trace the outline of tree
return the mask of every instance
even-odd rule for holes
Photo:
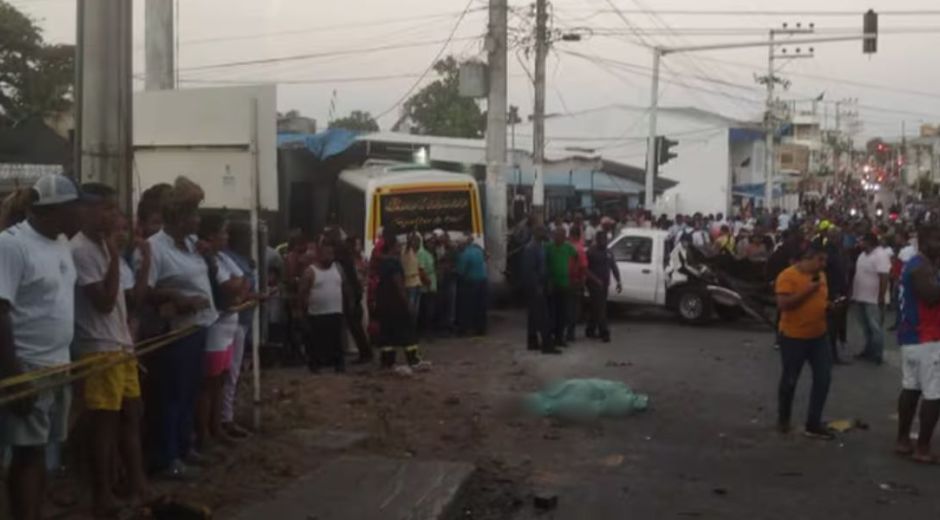
[[[32,116],[45,116],[70,109],[73,103],[74,61],[74,46],[68,45],[47,44],[34,21],[4,0],[0,0],[0,125],[12,124]]]
[[[404,105],[405,114],[416,126],[415,131],[419,134],[471,138],[478,138],[483,136],[486,124],[485,116],[474,99],[462,97],[458,93],[459,77],[459,64],[454,57],[450,56],[434,64],[434,70],[440,77],[407,100]]]
[[[329,128],[343,128],[358,133],[376,132],[380,130],[377,123],[370,113],[366,111],[353,110],[349,116],[337,119],[329,123]]]

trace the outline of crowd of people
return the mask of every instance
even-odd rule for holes
[[[65,176],[49,175],[40,178],[31,190],[21,190],[4,201],[0,226],[0,379],[11,382],[3,395],[25,393],[0,411],[0,443],[11,451],[7,482],[12,518],[36,520],[41,516],[46,471],[58,461],[47,460],[47,453],[59,453],[90,479],[95,514],[104,517],[116,516],[124,507],[148,500],[150,478],[189,479],[204,465],[222,457],[250,433],[235,422],[235,398],[244,357],[252,335],[251,302],[258,300],[256,269],[251,260],[251,232],[249,224],[200,210],[203,189],[184,178],[148,189],[140,196],[135,227],[119,210],[115,191],[106,185],[91,183],[80,186]],[[155,351],[137,361],[134,347],[150,342]],[[83,376],[73,385],[70,374]]]

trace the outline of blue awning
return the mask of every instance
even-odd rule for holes
[[[335,128],[313,134],[289,133],[279,133],[277,137],[278,148],[287,149],[305,149],[321,160],[343,153],[351,147],[356,141],[356,133],[345,129]]]

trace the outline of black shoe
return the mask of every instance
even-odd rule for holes
[[[592,339],[596,337],[595,329],[591,328],[587,328],[585,331],[585,337],[588,338],[592,338]]]
[[[870,355],[866,352],[862,352],[855,355],[854,358],[858,360],[867,360],[871,359]]]
[[[375,357],[371,354],[364,356],[361,355],[351,362],[354,365],[363,365],[372,363]]]
[[[815,427],[807,427],[803,433],[805,437],[812,439],[817,440],[831,441],[835,439],[835,435],[827,429],[821,426],[817,426]]]
[[[549,348],[547,349],[541,349],[541,353],[543,354],[552,355],[557,355],[562,354],[562,351],[556,348]]]
[[[576,341],[576,340],[574,332],[571,332],[566,335],[566,341],[570,343],[572,343]]]
[[[558,348],[567,348],[568,344],[564,341],[556,341],[555,343],[555,347]]]
[[[604,343],[609,343],[611,342],[611,338],[609,335],[605,335],[601,337],[601,341]]]

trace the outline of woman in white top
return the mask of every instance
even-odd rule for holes
[[[181,176],[162,202],[164,228],[149,238],[151,257],[147,300],[169,318],[170,328],[174,330],[186,329],[192,332],[153,353],[148,361],[148,366],[153,398],[148,409],[151,467],[170,478],[187,478],[187,467],[183,460],[198,462],[199,455],[191,449],[195,404],[203,379],[204,351],[209,327],[215,322],[218,316],[213,303],[207,264],[197,248],[196,233],[200,224],[199,205],[205,195],[200,187]],[[136,258],[139,267],[140,258],[138,254]]]
[[[238,326],[238,313],[229,310],[243,302],[249,287],[244,274],[231,258],[222,252],[228,245],[228,222],[220,214],[209,214],[202,217],[198,236],[205,245],[205,259],[209,267],[210,280],[213,280],[213,297],[219,312],[218,319],[209,327],[205,350],[205,376],[200,397],[197,403],[196,424],[197,445],[201,451],[207,450],[214,440],[223,444],[231,444],[231,439],[221,427],[223,386],[225,379],[230,368]]]
[[[321,366],[332,365],[337,373],[345,372],[345,364],[343,343],[344,337],[344,313],[347,287],[341,270],[334,260],[334,245],[330,242],[324,242],[318,247],[315,261],[306,270],[301,281],[300,293],[306,308],[306,313],[309,326],[309,342],[307,346],[308,368],[315,373]]]

